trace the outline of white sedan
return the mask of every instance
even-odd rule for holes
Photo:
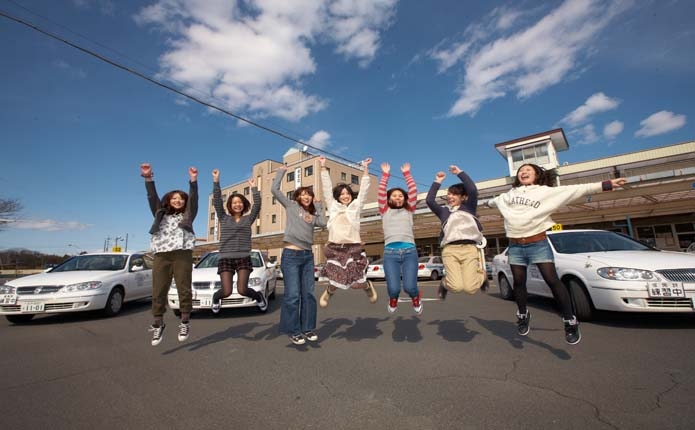
[[[95,253],[75,256],[46,272],[9,281],[0,287],[0,315],[4,315],[10,322],[18,324],[30,321],[37,314],[45,314],[97,310],[102,310],[105,315],[112,316],[120,312],[124,302],[152,297],[152,275],[143,254],[129,253]]]
[[[648,246],[623,234],[601,230],[568,230],[548,232],[548,238],[555,257],[555,264],[560,278],[570,291],[577,317],[582,320],[590,320],[598,310],[634,312],[645,312],[694,313],[693,302],[695,298],[695,255],[681,252],[662,251]],[[506,250],[493,258],[493,276],[496,280],[502,297],[511,301],[514,296],[512,276]],[[527,271],[527,287],[529,294],[552,297],[551,291],[543,280],[537,267],[533,264]]]
[[[219,251],[207,253],[194,268],[192,274],[193,310],[211,310],[213,294],[217,290],[221,288],[221,281],[218,272],[217,274]],[[249,287],[260,292],[270,299],[274,299],[277,285],[276,270],[276,265],[268,261],[266,254],[258,250],[251,250],[252,269],[249,279]],[[221,309],[244,307],[257,307],[257,301],[241,295],[237,292],[237,278],[236,273],[233,278],[233,290],[231,295],[223,299],[221,303]],[[180,305],[175,283],[173,281],[168,296],[168,304],[176,315],[180,315]]]

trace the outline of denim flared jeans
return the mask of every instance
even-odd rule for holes
[[[316,328],[317,308],[317,303],[314,293],[314,257],[311,250],[298,250],[283,248],[281,262],[281,269],[283,274],[284,292],[280,321],[279,331],[284,334],[293,335],[308,331],[312,331]]]

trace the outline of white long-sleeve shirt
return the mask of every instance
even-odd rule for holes
[[[329,235],[328,241],[332,243],[361,243],[360,230],[360,223],[361,211],[367,198],[368,191],[370,184],[370,178],[368,174],[364,174],[361,178],[358,196],[349,205],[345,205],[337,201],[333,198],[333,188],[330,176],[327,170],[321,169],[321,177],[323,194],[328,217],[327,226]]]
[[[498,208],[504,218],[504,225],[507,237],[516,238],[529,237],[547,230],[556,223],[551,219],[551,214],[561,207],[585,195],[602,192],[602,183],[592,183],[551,187],[540,185],[532,185],[516,187],[505,193],[498,196],[487,202],[488,206]]]

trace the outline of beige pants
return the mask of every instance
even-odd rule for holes
[[[455,293],[465,292],[469,294],[473,294],[479,290],[486,278],[486,274],[482,254],[482,250],[471,244],[463,245],[447,245],[443,248],[442,257],[446,272],[445,285],[448,291]]]

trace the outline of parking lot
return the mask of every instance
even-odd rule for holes
[[[379,303],[371,305],[362,291],[338,291],[327,309],[319,309],[318,326],[319,342],[297,347],[277,332],[283,288],[265,315],[252,308],[231,310],[215,317],[209,312],[194,314],[189,342],[176,342],[174,316],[167,312],[168,332],[158,348],[149,345],[149,302],[128,304],[121,315],[112,318],[81,314],[36,317],[27,325],[13,326],[4,320],[0,324],[4,368],[0,413],[4,428],[42,428],[65,429],[122,428],[177,429],[230,427],[276,429],[528,429],[549,428],[578,429],[690,429],[695,418],[691,405],[695,399],[695,316],[607,314],[583,326],[583,341],[574,347],[565,344],[561,322],[549,299],[533,298],[529,303],[533,318],[529,337],[516,336],[513,303],[501,299],[494,284],[488,292],[469,296],[450,294],[445,302],[435,299],[437,282],[421,282],[424,294],[424,313],[416,317],[405,300],[394,315],[387,315],[385,285],[378,282]]]

